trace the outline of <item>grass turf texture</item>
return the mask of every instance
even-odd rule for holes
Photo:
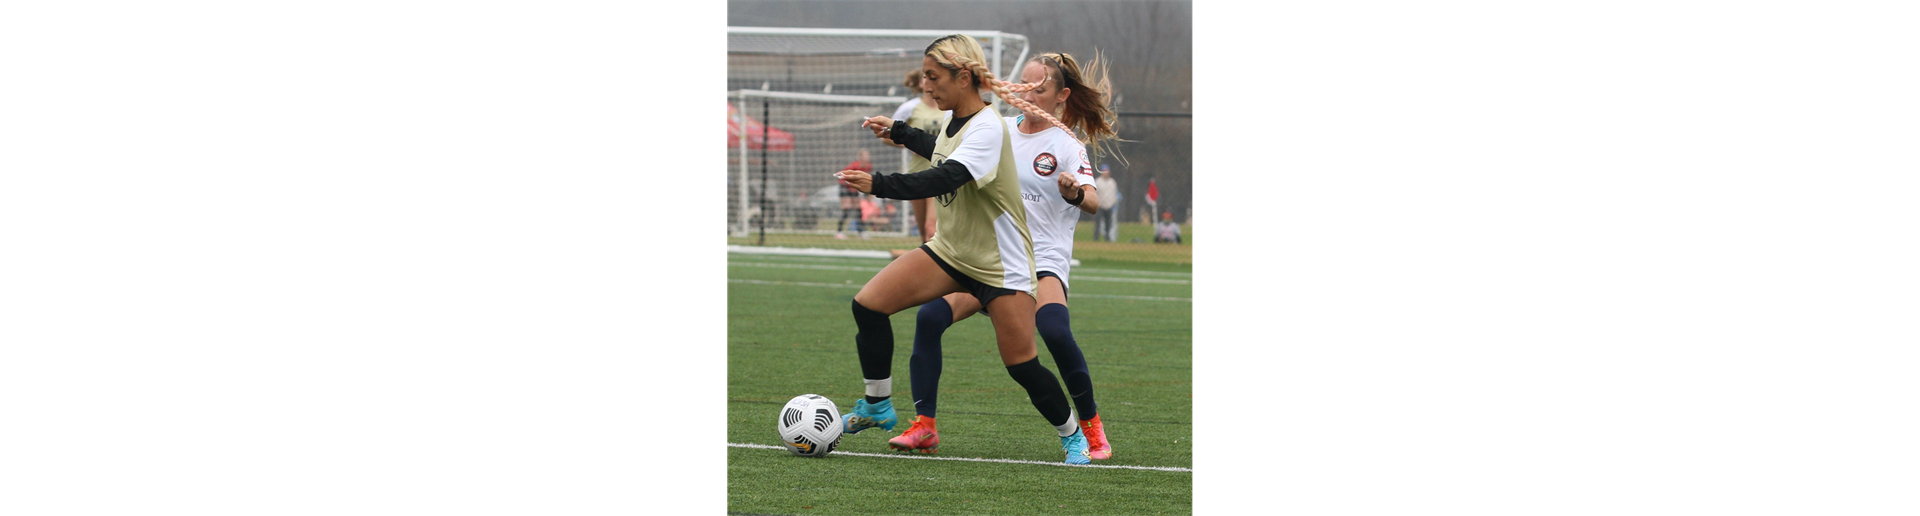
[[[782,450],[728,447],[728,512],[743,514],[1191,514],[1192,472],[851,456],[842,451],[907,456],[890,450],[885,441],[906,429],[913,414],[908,365],[916,308],[892,316],[895,340],[893,401],[901,420],[892,432],[874,429],[845,437],[834,455],[817,459],[795,457]],[[832,398],[844,414],[863,393],[849,304],[859,287],[885,265],[887,260],[743,255],[729,257],[728,443],[780,445],[774,429],[777,410],[794,395],[816,393]],[[1102,416],[1116,456],[1093,464],[1191,468],[1191,268],[1187,265],[1104,260],[1074,269],[1070,303],[1074,331],[1091,369]],[[951,327],[945,335],[940,414],[941,456],[1059,463],[1064,456],[1057,437],[1006,372],[994,348],[990,319],[977,315]],[[1036,335],[1042,362],[1058,376],[1059,369]]]

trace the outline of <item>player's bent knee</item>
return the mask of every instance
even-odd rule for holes
[[[851,310],[857,324],[865,324],[872,321],[885,321],[889,314],[871,309],[859,300],[856,299],[851,302]]]
[[[916,319],[917,323],[923,326],[939,328],[944,328],[950,325],[954,320],[952,306],[943,298],[938,298],[921,306]]]
[[[1051,303],[1041,307],[1036,313],[1035,324],[1042,338],[1051,345],[1055,342],[1062,342],[1072,338],[1069,313],[1064,304]]]
[[[879,295],[870,293],[864,289],[855,295],[853,301],[866,309],[886,316],[890,316],[905,309],[899,302],[885,299]]]

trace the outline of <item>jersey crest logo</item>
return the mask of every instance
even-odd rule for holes
[[[1043,152],[1035,158],[1033,165],[1034,171],[1039,175],[1044,177],[1052,175],[1056,171],[1057,165],[1057,159],[1050,153]]]

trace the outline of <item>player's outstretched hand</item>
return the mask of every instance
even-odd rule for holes
[[[848,169],[836,173],[833,175],[843,183],[863,193],[871,193],[872,183],[872,176],[864,171]]]
[[[891,143],[890,131],[894,121],[888,117],[884,116],[875,116],[865,120],[862,125],[872,131],[877,138],[887,141]]]

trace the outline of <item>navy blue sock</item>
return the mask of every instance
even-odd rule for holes
[[[1097,412],[1090,375],[1085,359],[1071,332],[1069,310],[1064,304],[1050,303],[1041,307],[1036,314],[1036,326],[1046,346],[1053,357],[1080,419],[1089,420],[1096,416]]]
[[[936,418],[938,383],[942,368],[941,337],[954,320],[950,304],[943,299],[936,299],[921,306],[917,316],[913,350],[910,359],[910,380],[916,415]]]
[[[857,326],[856,345],[862,371],[863,378],[870,380],[890,379],[894,342],[888,315],[874,311],[862,305],[856,300],[852,302],[851,308]],[[869,403],[876,403],[888,398],[865,397]]]
[[[1054,374],[1043,366],[1037,357],[1026,362],[1006,367],[1011,377],[1028,392],[1030,400],[1051,425],[1058,427],[1067,424],[1072,417],[1072,409]]]

